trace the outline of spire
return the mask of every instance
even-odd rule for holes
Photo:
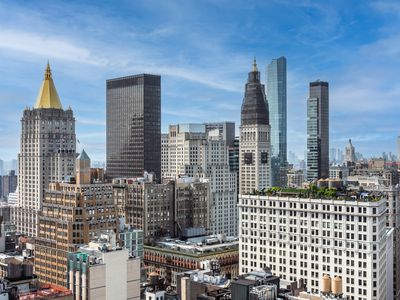
[[[46,67],[44,79],[46,80],[47,78],[47,80],[52,79],[51,69],[50,66],[49,61],[47,61],[47,65]]]
[[[56,89],[53,81],[52,76],[51,70],[49,62],[47,62],[47,64],[45,72],[43,81],[39,92],[35,106],[35,108],[47,108],[62,109],[62,106]]]
[[[83,148],[82,151],[80,154],[77,159],[80,160],[90,160],[89,156],[87,154]]]
[[[256,62],[256,58],[254,55],[253,64],[253,72],[258,72],[257,63]]]

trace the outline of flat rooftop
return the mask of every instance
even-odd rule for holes
[[[144,246],[144,248],[159,248],[186,254],[196,255],[207,254],[215,252],[223,252],[229,250],[238,250],[238,244],[239,242],[237,237],[219,237],[215,235],[209,236],[203,236],[189,239],[184,241],[175,239],[165,238],[161,240],[157,241],[155,246]]]

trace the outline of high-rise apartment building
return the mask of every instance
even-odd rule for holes
[[[18,185],[19,189],[18,198],[18,203],[13,212],[13,221],[16,225],[17,231],[32,236],[37,236],[37,212],[41,210],[45,192],[51,182],[60,182],[67,179],[74,174],[76,149],[75,126],[75,120],[71,108],[63,109],[53,81],[50,67],[48,63],[45,73],[44,79],[35,105],[33,109],[25,108],[21,122],[22,128],[20,142],[20,152],[18,157],[19,165]]]
[[[269,112],[266,99],[264,86],[260,81],[260,73],[257,68],[256,62],[254,59],[253,69],[249,74],[245,89],[245,93],[241,109],[240,144],[240,168],[239,173],[240,179],[239,194],[248,194],[253,192],[271,186],[270,178],[271,168],[270,137]]]
[[[386,227],[386,213],[387,199],[376,194],[364,195],[360,194],[360,198],[355,199],[353,194],[344,199],[343,195],[337,198],[321,199],[315,197],[303,198],[292,193],[283,194],[279,196],[262,196],[240,195],[239,200],[239,254],[240,258],[239,273],[242,274],[259,268],[270,267],[275,275],[284,280],[297,281],[301,279],[307,283],[307,290],[313,293],[320,292],[322,288],[322,278],[326,273],[332,278],[337,275],[342,278],[344,295],[351,299],[364,300],[393,299],[393,229]]]
[[[267,80],[266,78],[268,104],[270,113],[269,117],[271,129],[271,186],[286,186],[287,160],[287,76],[286,57],[280,57],[276,59],[273,59],[267,68]]]
[[[112,185],[98,182],[92,183],[90,175],[90,159],[83,150],[76,162],[76,177],[62,183],[51,183],[44,197],[42,209],[39,213],[38,222],[38,235],[35,241],[35,271],[41,282],[67,286],[67,267],[68,253],[77,251],[80,245],[85,244],[106,230],[112,230],[118,234],[118,223],[117,212],[112,193]]]
[[[214,234],[223,233],[230,235],[237,235],[237,175],[235,171],[232,171],[229,161],[229,147],[234,145],[235,133],[235,126],[233,122],[219,122],[221,123],[187,124],[169,125],[168,141],[163,142],[163,155],[164,177],[178,178],[181,176],[186,176],[208,180],[210,187],[210,211],[211,215],[210,222],[210,232]]]
[[[106,122],[107,132],[106,138],[107,142],[106,157],[107,163],[106,170],[108,178],[126,178],[143,176],[144,172],[154,173],[157,181],[161,181],[161,77],[157,75],[143,74],[107,80],[106,111],[107,118]]]
[[[310,83],[309,97],[307,101],[307,181],[313,181],[322,178],[328,178],[329,174],[329,87],[328,82],[324,82],[319,80]]]

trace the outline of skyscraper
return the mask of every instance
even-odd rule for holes
[[[329,87],[328,82],[324,82],[319,80],[310,83],[309,97],[307,101],[307,181],[313,181],[322,178],[329,178]]]
[[[286,58],[282,56],[281,58],[273,59],[267,68],[267,96],[270,115],[271,137],[271,186],[286,186],[287,154],[287,81]]]
[[[37,226],[37,212],[41,210],[45,191],[51,182],[61,182],[74,174],[76,149],[75,126],[75,120],[71,108],[63,109],[56,89],[53,81],[50,67],[47,63],[44,79],[35,105],[33,109],[25,108],[21,122],[22,126],[20,144],[18,185],[19,189],[17,206],[13,211],[13,221],[16,225],[18,231],[32,236],[36,236]]]
[[[161,178],[161,77],[157,75],[140,74],[131,76],[107,80],[106,84],[107,88],[107,105],[106,110],[107,118],[106,122],[107,130],[107,150],[106,148],[107,165],[106,169],[108,178],[127,177],[135,177],[142,176],[145,171],[154,173],[158,182]]]
[[[266,99],[264,86],[260,81],[260,72],[258,71],[256,62],[254,59],[253,69],[248,75],[248,80],[245,87],[245,93],[241,109],[240,144],[240,168],[239,173],[240,181],[239,194],[248,194],[253,192],[270,186],[270,171],[271,167],[270,148],[270,136],[269,113],[268,106]]]

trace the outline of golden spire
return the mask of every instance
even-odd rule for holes
[[[256,62],[256,58],[254,55],[253,66],[253,72],[258,72],[257,63]]]
[[[37,99],[35,106],[35,108],[49,108],[62,109],[62,106],[56,89],[53,81],[52,76],[51,70],[49,62],[47,62],[47,64],[44,77]]]

